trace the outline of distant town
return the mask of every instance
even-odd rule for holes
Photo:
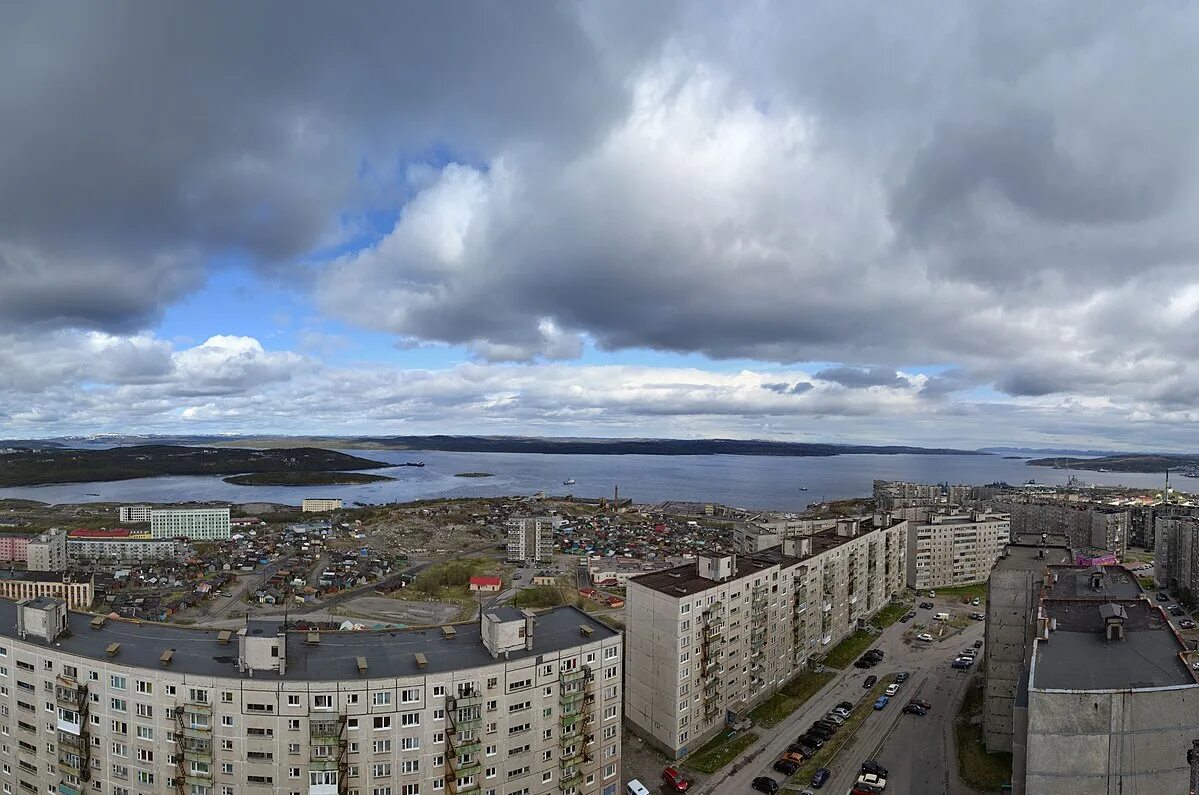
[[[1190,774],[1185,754],[1199,734],[1199,633],[1192,617],[1199,580],[1199,506],[1181,491],[1082,486],[925,484],[877,480],[871,494],[781,514],[707,503],[641,503],[619,494],[593,500],[537,495],[356,506],[335,498],[304,499],[299,507],[270,504],[45,504],[24,500],[0,501],[0,604],[9,682],[0,699],[21,746],[2,776],[7,791],[158,790],[235,793],[248,785],[322,793],[495,790],[491,781],[533,781],[527,792],[762,791],[828,786],[835,792],[1048,792],[1104,790],[1106,780],[1134,781],[1136,791],[1182,792]],[[54,743],[40,743],[33,693],[54,692]],[[92,733],[111,725],[122,739],[96,744]]]

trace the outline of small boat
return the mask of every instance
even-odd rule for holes
[[[424,467],[425,465],[423,461],[419,462],[408,462],[404,464],[404,466],[411,467]]]
[[[808,489],[809,488],[800,486],[801,487],[797,487],[798,492],[799,491],[804,492],[808,491]]]
[[[567,486],[576,484],[576,480],[573,478],[569,478],[563,481],[563,485],[567,485]]]
[[[84,496],[98,497],[102,495],[95,493],[88,493]]]

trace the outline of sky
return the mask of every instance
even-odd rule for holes
[[[619,437],[715,437],[967,447],[1006,445],[1192,451],[1199,417],[1199,54],[1199,6],[1164,2],[1049,2],[625,3],[94,3],[53,1],[0,6],[0,439],[107,433],[488,434]]]

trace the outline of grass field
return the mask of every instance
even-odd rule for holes
[[[971,719],[982,713],[984,694],[980,683],[976,681],[969,689],[962,703],[955,725],[955,732],[960,776],[963,782],[979,790],[990,792],[997,791],[1011,780],[1012,768],[1012,757],[1010,753],[988,753],[986,749],[981,725],[971,723]]]
[[[938,597],[960,597],[967,601],[973,598],[979,598],[984,605],[986,602],[986,583],[980,583],[976,584],[949,588],[935,588]]]
[[[910,608],[907,604],[895,603],[890,603],[876,614],[870,621],[872,625],[881,629],[890,626],[905,614]]]
[[[773,696],[752,710],[750,716],[757,724],[768,728],[776,725],[789,716],[836,676],[831,671],[819,672],[806,672],[794,677]]]
[[[859,655],[869,647],[875,638],[875,634],[865,630],[858,630],[836,645],[828,654],[822,664],[827,666],[840,669],[845,667],[855,660]]]
[[[734,761],[741,753],[758,739],[758,734],[751,732],[744,732],[731,737],[724,734],[719,735],[698,751],[692,754],[685,760],[684,765],[707,774],[711,774]]]

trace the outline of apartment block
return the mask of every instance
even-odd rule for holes
[[[1124,555],[1130,531],[1130,517],[1127,509],[1092,503],[1050,498],[1043,495],[1015,496],[1009,494],[998,497],[989,502],[990,509],[1009,514],[1012,533],[1022,535],[1063,534],[1067,536],[1071,547],[1076,549],[1091,548],[1110,551],[1120,555]]]
[[[94,583],[91,575],[71,573],[11,570],[5,571],[0,570],[0,599],[19,600],[48,597],[61,599],[66,602],[70,609],[85,610],[90,606],[94,598]]]
[[[432,630],[373,632],[288,632],[279,623],[252,621],[242,629],[216,632],[71,614],[60,601],[44,599],[20,604],[0,602],[0,664],[7,675],[0,703],[6,717],[0,785],[13,793],[177,793],[181,795],[350,795],[456,795],[470,793],[480,795],[617,795],[620,785],[621,635],[570,606],[535,615],[508,609],[488,612],[479,623]]]
[[[316,498],[307,498],[302,500],[301,507],[302,512],[324,512],[341,510],[343,506],[342,499]]]
[[[1199,517],[1175,511],[1159,517],[1155,521],[1154,573],[1155,583],[1159,588],[1173,588],[1199,597]]]
[[[28,543],[26,550],[27,556],[27,568],[31,571],[55,572],[64,570],[67,566],[66,545],[67,531],[60,528],[53,528],[40,534]]]
[[[551,560],[553,551],[553,531],[556,525],[556,519],[548,516],[514,517],[507,521],[507,562],[526,564],[534,564]]]
[[[628,727],[673,758],[683,757],[742,716],[869,619],[904,587],[907,523],[899,522],[878,528],[849,524],[748,555],[701,556],[696,562],[629,579],[626,589],[626,655],[625,710]]]
[[[121,506],[119,509],[119,521],[122,523],[145,523],[151,521],[151,506],[145,505],[137,505],[135,506]]]
[[[816,533],[837,529],[839,523],[854,524],[860,528],[862,522],[871,520],[867,517],[861,518],[792,519],[769,521],[738,522],[734,527],[733,546],[743,554],[753,554],[782,544],[787,541],[811,536]]]
[[[125,529],[101,530],[79,529],[70,532],[66,541],[68,562],[72,565],[81,566],[97,562],[113,564],[133,564],[150,561],[180,560],[190,552],[189,544],[177,539],[154,539],[148,531],[135,532]]]
[[[190,540],[220,540],[229,539],[231,533],[230,508],[212,509],[154,509],[150,511],[151,533],[153,538],[163,539],[170,538],[186,538]]]
[[[926,523],[909,523],[907,559],[907,585],[918,590],[973,584],[985,581],[1004,547],[1009,542],[1010,524],[1008,515],[979,511],[967,513],[948,513],[931,515]]]

